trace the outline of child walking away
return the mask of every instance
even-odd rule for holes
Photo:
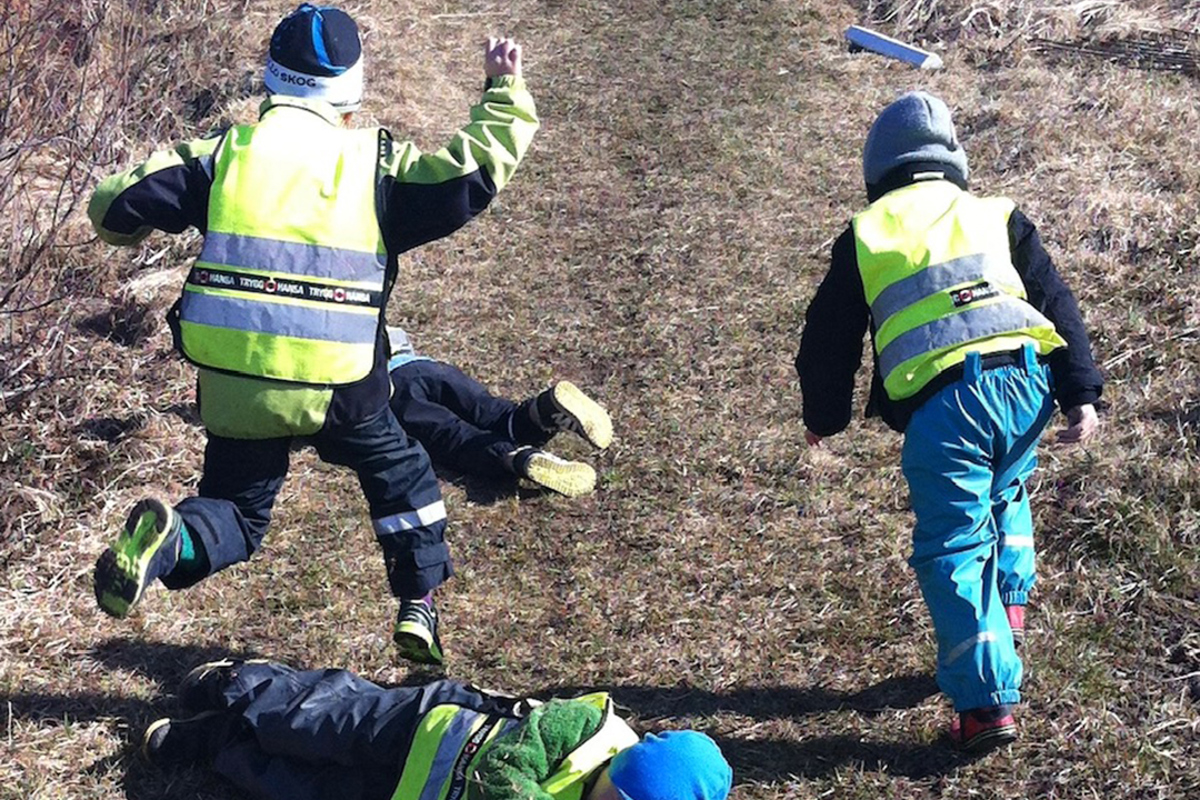
[[[171,316],[181,354],[198,366],[198,404],[208,438],[198,495],[175,504],[149,497],[135,505],[115,542],[97,561],[93,585],[100,608],[115,617],[127,617],[154,579],[179,590],[249,557],[262,543],[295,439],[312,443],[323,460],[356,470],[384,556],[390,589],[401,602],[393,635],[402,656],[424,663],[443,661],[431,591],[452,575],[440,490],[425,451],[410,441],[390,411],[384,312],[402,252],[451,233],[482,211],[511,178],[538,126],[534,103],[522,80],[520,48],[508,39],[488,41],[484,62],[486,88],[468,123],[438,152],[424,155],[411,143],[394,141],[386,130],[347,128],[363,97],[363,60],[357,26],[344,11],[305,3],[278,24],[271,38],[259,122],[234,127],[216,137],[183,143],[101,183],[88,209],[100,238],[114,245],[133,245],[154,229],[177,233],[192,225],[204,234],[204,245]]]
[[[394,388],[390,405],[405,431],[422,444],[434,462],[464,473],[499,479],[513,474],[572,498],[594,491],[596,471],[586,463],[562,459],[542,449],[557,432],[567,431],[604,450],[612,441],[612,423],[607,411],[570,382],[563,381],[519,404],[491,394],[487,389],[455,366],[415,353],[406,332],[393,326],[387,329],[392,352],[389,368]]]
[[[671,731],[639,737],[614,713],[611,700],[604,692],[544,703],[495,695],[452,681],[385,689],[344,670],[299,671],[269,662],[220,661],[198,666],[180,684],[178,697],[192,717],[157,720],[144,733],[142,753],[158,766],[207,765],[253,797],[269,800],[413,800],[420,798],[466,798],[470,800],[725,800],[731,788],[732,772],[715,741],[697,731]]]
[[[1022,664],[1015,649],[1024,638],[1025,605],[1035,580],[1033,529],[1026,483],[1036,464],[1035,448],[1057,400],[1070,425],[1057,435],[1060,442],[1084,442],[1099,425],[1093,405],[1103,389],[1076,302],[1059,276],[1032,223],[1006,198],[982,198],[967,192],[968,164],[944,102],[923,92],[905,94],[879,114],[866,140],[863,164],[869,204],[834,244],[830,269],[810,305],[796,365],[803,393],[806,440],[814,447],[850,422],[854,376],[860,364],[864,331],[871,329],[875,367],[867,415],[879,414],[893,429],[906,433],[901,462],[916,519],[911,563],[932,618],[938,641],[937,680],[959,714],[949,733],[955,745],[970,751],[983,751],[1017,737],[1013,708],[1020,700]]]

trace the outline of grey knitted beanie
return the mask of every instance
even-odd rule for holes
[[[968,179],[968,163],[966,154],[958,141],[948,107],[938,98],[923,91],[914,91],[903,95],[883,110],[870,129],[863,153],[864,180],[868,186],[877,184],[893,169],[903,164],[917,162],[931,162],[943,164],[959,172],[963,180]]]

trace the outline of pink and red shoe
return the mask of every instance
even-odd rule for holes
[[[948,733],[950,739],[955,748],[965,752],[976,754],[983,753],[1011,743],[1017,739],[1015,720],[1010,706],[996,707],[972,710],[960,713],[950,726]]]

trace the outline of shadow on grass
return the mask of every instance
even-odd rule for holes
[[[109,668],[136,672],[163,686],[163,695],[152,700],[92,691],[64,694],[33,692],[0,693],[0,709],[15,719],[43,722],[68,720],[74,722],[116,718],[134,722],[152,712],[166,709],[172,704],[164,698],[191,668],[201,663],[226,658],[249,658],[254,654],[236,653],[223,648],[167,644],[137,639],[110,639],[93,649],[89,655]]]
[[[224,798],[235,797],[217,777],[201,769],[166,772],[147,765],[138,755],[141,734],[151,721],[179,711],[170,693],[182,677],[197,664],[223,658],[247,658],[254,654],[232,652],[225,648],[168,644],[131,638],[107,640],[92,650],[90,655],[110,669],[135,672],[159,684],[163,689],[158,696],[149,699],[92,691],[59,694],[43,692],[0,693],[0,713],[4,729],[17,720],[66,725],[83,722],[118,720],[125,744],[120,751],[83,767],[82,772],[95,775],[122,773],[120,780],[127,800],[148,800],[166,797]]]
[[[926,673],[890,677],[857,692],[842,692],[819,687],[771,686],[741,688],[722,693],[687,687],[661,687],[625,686],[556,688],[551,693],[561,696],[599,690],[610,692],[617,703],[647,717],[710,716],[724,712],[764,719],[773,719],[839,711],[854,711],[867,716],[873,716],[889,710],[915,707],[939,691],[934,678]]]
[[[147,420],[147,415],[144,411],[122,416],[99,416],[85,419],[75,427],[76,432],[88,438],[104,441],[110,444],[114,444],[143,429]],[[197,426],[201,425],[198,411],[194,403],[175,403],[154,409],[158,413],[174,415],[185,422]]]
[[[515,476],[503,478],[491,478],[463,473],[435,463],[435,472],[439,478],[462,489],[470,502],[480,505],[490,505],[509,498],[516,497],[523,500],[554,494],[551,490],[538,487],[528,487],[520,484]]]
[[[199,664],[226,658],[260,658],[263,654],[248,652],[235,652],[226,648],[196,645],[181,645],[135,639],[122,639],[116,638],[100,643],[90,652],[90,656],[110,668],[135,672],[162,685],[170,692],[186,673]]]
[[[1152,411],[1149,416],[1156,421],[1165,423],[1187,438],[1195,445],[1200,445],[1200,403],[1190,403],[1176,407],[1160,408]]]
[[[122,440],[130,434],[144,428],[146,420],[146,415],[140,412],[122,417],[110,416],[100,416],[87,419],[82,422],[76,427],[76,431],[88,438],[100,440],[111,444]]]
[[[616,703],[648,718],[705,717],[723,713],[733,713],[760,719],[776,719],[850,710],[870,718],[890,710],[915,707],[939,691],[932,675],[916,674],[891,677],[859,691],[845,692],[816,687],[773,686],[744,688],[722,693],[685,687],[657,687],[625,686],[556,688],[547,694],[571,696],[587,691],[603,690],[611,693]],[[747,781],[768,782],[789,777],[818,778],[845,766],[905,776],[914,779],[944,774],[966,763],[968,759],[945,744],[928,745],[915,742],[863,741],[843,734],[806,740],[764,739],[751,740],[732,737],[716,737],[733,766],[738,784]]]
[[[84,691],[67,695],[24,691],[0,696],[0,706],[15,720],[66,723],[121,719],[126,746],[119,752],[86,766],[88,774],[118,773],[128,800],[146,800],[186,789],[190,797],[226,797],[227,786],[204,770],[164,772],[147,765],[137,755],[141,732],[154,719],[178,710],[165,693],[151,699]],[[703,716],[731,712],[759,718],[775,718],[848,710],[871,716],[887,710],[915,706],[938,690],[931,677],[926,675],[895,676],[858,692],[839,692],[822,688],[756,687],[719,693],[681,687],[607,687],[618,703],[648,717]],[[911,743],[864,741],[841,734],[802,741],[782,739],[745,739],[726,736],[717,738],[733,766],[739,782],[822,777],[844,766],[917,778],[943,774],[965,763],[965,758],[944,746]],[[257,655],[213,647],[167,644],[137,639],[110,639],[97,646],[90,655],[111,669],[135,672],[171,690],[194,665],[222,658],[245,658]],[[569,697],[586,689],[557,687],[553,694]],[[440,676],[423,674],[421,683]]]
[[[738,783],[753,781],[770,782],[791,777],[809,779],[824,777],[843,767],[920,779],[946,774],[968,763],[972,758],[952,749],[948,744],[925,744],[910,742],[862,741],[845,735],[834,735],[801,741],[777,739],[749,740],[723,736],[714,737],[730,762]]]
[[[167,413],[172,414],[181,420],[197,427],[202,427],[202,423],[196,403],[192,402],[187,402],[183,403],[173,403],[158,409],[160,413]]]
[[[154,305],[130,300],[123,303],[115,304],[107,311],[93,315],[78,322],[77,326],[79,330],[113,342],[119,346],[132,347],[141,344],[153,334],[159,323],[158,315],[154,313]]]

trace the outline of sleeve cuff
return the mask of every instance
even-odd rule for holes
[[[1088,404],[1095,405],[1101,396],[1101,391],[1096,389],[1079,390],[1071,394],[1058,397],[1057,400],[1061,411],[1065,414],[1069,409]]]
[[[490,77],[485,80],[484,92],[495,89],[510,89],[516,91],[527,90],[526,83],[523,77],[511,75],[499,75],[501,76]]]

